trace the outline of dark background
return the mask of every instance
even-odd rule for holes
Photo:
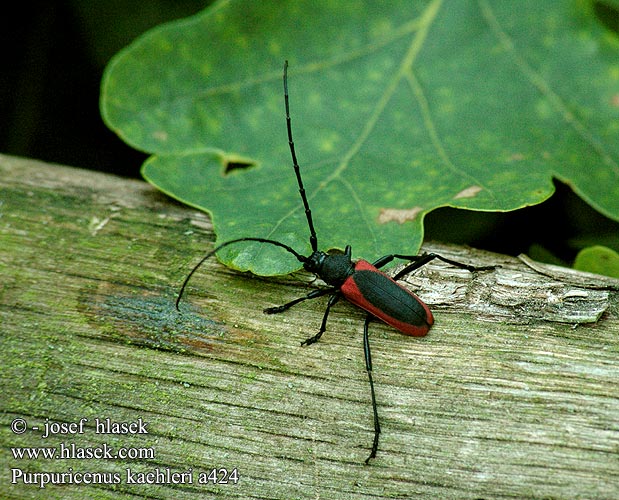
[[[0,75],[0,152],[132,177],[140,177],[139,168],[146,156],[127,146],[103,124],[99,111],[99,95],[101,78],[105,67],[113,55],[149,29],[163,22],[185,17],[199,12],[209,1],[163,0],[142,1],[110,0],[101,1],[83,0],[67,1],[53,0],[24,2],[10,9],[4,9],[0,19],[0,32],[4,43],[6,60]]]
[[[161,23],[195,14],[211,2],[190,0],[178,1],[167,0],[139,1],[116,0],[104,1],[57,1],[28,1],[3,11],[0,21],[0,33],[5,48],[3,70],[0,74],[0,152],[130,177],[140,178],[139,169],[146,156],[126,145],[102,123],[99,111],[99,89],[104,68],[112,56],[142,33]],[[565,185],[557,183],[557,193],[545,203],[509,213],[479,213],[445,208],[434,211],[426,219],[426,238],[461,243],[514,255],[524,252],[538,259],[570,265],[579,249],[590,244],[604,244],[619,252],[619,224],[603,217],[585,204]],[[600,20],[610,31],[619,32],[619,12],[603,2],[594,2],[594,9]]]

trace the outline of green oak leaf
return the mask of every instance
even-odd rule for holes
[[[597,246],[588,247],[580,251],[577,256],[574,263],[574,268],[578,270],[594,273],[615,278],[619,278],[619,254],[613,250],[607,247],[596,245]]]
[[[488,0],[363,1],[298,0],[286,2],[219,1],[198,15],[153,29],[122,51],[109,64],[102,83],[101,108],[106,124],[129,144],[152,155],[143,166],[143,177],[167,194],[211,214],[219,242],[246,236],[275,239],[309,255],[309,233],[293,170],[286,133],[282,81],[283,61],[289,60],[290,107],[297,152],[322,251],[352,244],[353,256],[372,260],[389,253],[415,254],[423,239],[423,216],[443,206],[489,211],[507,211],[542,202],[553,193],[553,177],[567,183],[587,202],[607,216],[619,220],[619,38],[598,19],[590,2],[567,0],[516,0],[501,3]],[[218,257],[228,266],[262,275],[284,274],[299,268],[300,262],[280,248],[248,242],[223,248]]]

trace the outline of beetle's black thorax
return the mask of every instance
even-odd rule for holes
[[[335,287],[340,288],[346,279],[354,273],[354,266],[349,253],[330,255],[321,251],[314,251],[303,265],[305,269],[317,275],[328,284]]]

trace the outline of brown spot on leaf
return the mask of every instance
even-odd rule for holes
[[[402,224],[408,221],[415,220],[419,213],[423,211],[422,207],[415,207],[408,209],[393,209],[385,208],[381,209],[379,214],[378,221],[380,224],[384,224],[388,222],[396,222]]]
[[[464,189],[458,193],[454,196],[454,199],[469,198],[475,197],[483,188],[479,186],[475,185],[469,187]]]
[[[153,132],[153,138],[161,142],[165,142],[168,140],[169,136],[167,132],[163,130],[159,130],[161,131],[157,131]]]

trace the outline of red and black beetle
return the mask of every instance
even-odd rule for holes
[[[408,255],[392,254],[382,257],[373,263],[364,260],[352,261],[351,245],[346,245],[344,254],[329,254],[318,250],[316,234],[297,159],[292,135],[287,82],[287,61],[285,61],[283,76],[287,131],[293,166],[310,231],[311,256],[306,257],[287,245],[277,241],[258,237],[248,237],[231,240],[219,245],[200,260],[187,276],[181,287],[176,302],[177,310],[184,290],[194,272],[209,258],[226,246],[245,241],[252,241],[270,244],[280,247],[292,254],[303,264],[304,269],[316,275],[328,284],[329,288],[316,289],[301,297],[282,305],[264,309],[265,314],[280,313],[301,302],[326,295],[330,295],[320,328],[317,334],[305,340],[301,345],[309,345],[318,341],[326,329],[326,325],[330,309],[342,296],[368,313],[364,325],[364,346],[365,362],[370,384],[375,433],[372,448],[366,464],[376,455],[380,430],[372,373],[372,367],[368,333],[368,325],[372,318],[376,317],[405,334],[415,336],[425,336],[434,322],[432,312],[415,294],[397,283],[398,279],[434,259],[438,259],[452,265],[472,271],[493,269],[493,266],[475,267],[454,261],[433,253],[412,256]],[[406,260],[410,262],[392,278],[378,269],[396,259]]]

